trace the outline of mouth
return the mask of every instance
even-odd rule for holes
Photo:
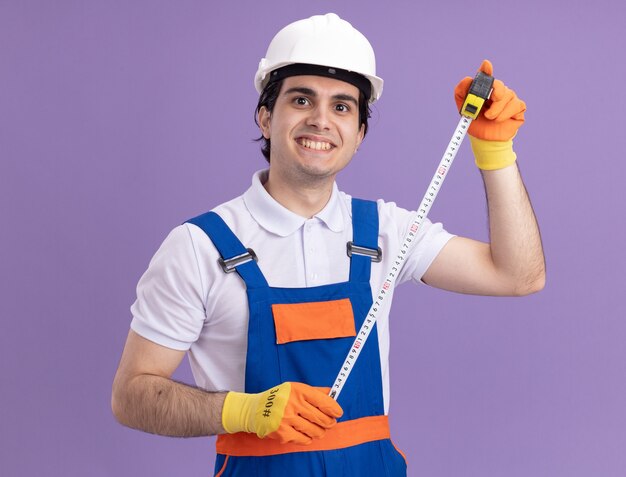
[[[295,140],[301,147],[314,151],[328,151],[337,146],[327,141],[317,140],[305,137],[300,137]]]

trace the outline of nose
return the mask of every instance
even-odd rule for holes
[[[328,130],[330,127],[330,117],[327,108],[322,107],[318,106],[310,110],[310,113],[307,119],[307,125],[314,127],[320,130]]]

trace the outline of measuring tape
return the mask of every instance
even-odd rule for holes
[[[375,297],[372,305],[355,339],[329,394],[333,398],[337,400],[345,384],[376,321],[385,299],[394,285],[397,277],[410,251],[414,245],[417,234],[435,199],[472,121],[478,116],[482,107],[491,94],[494,78],[482,72],[478,72],[471,85],[463,105],[460,110],[461,118],[433,177],[404,239],[397,256],[391,267],[381,288]]]

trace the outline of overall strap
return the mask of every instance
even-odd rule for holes
[[[207,235],[213,243],[221,256],[220,265],[225,272],[236,271],[244,281],[247,288],[256,288],[269,286],[256,262],[256,256],[251,249],[246,249],[224,221],[216,212],[208,212],[186,221],[201,228]]]
[[[382,253],[378,247],[378,234],[379,224],[377,206],[376,202],[352,198],[352,205],[353,241],[348,243],[348,250],[351,255],[350,274],[350,281],[362,281],[369,282],[370,278],[371,266],[372,261],[380,261],[380,257]],[[357,249],[367,249],[365,254],[358,252]],[[372,254],[377,255],[379,260],[373,259]]]

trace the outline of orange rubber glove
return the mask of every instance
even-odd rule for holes
[[[256,433],[259,438],[267,437],[278,440],[283,443],[310,444],[313,439],[322,437],[328,429],[336,425],[336,419],[342,415],[343,411],[337,402],[328,396],[329,388],[319,388],[296,382],[286,382],[266,391],[256,394],[229,392],[225,398],[222,414],[222,424],[227,433],[245,432]]]
[[[493,84],[493,90],[490,98],[486,103],[479,115],[471,124],[468,133],[475,138],[491,141],[509,141],[514,137],[524,121],[525,103],[517,97],[514,91],[505,86],[503,82],[496,79]],[[467,77],[459,82],[454,91],[457,108],[460,109],[464,101],[473,78]],[[493,65],[487,60],[483,60],[479,70],[489,75],[493,75]]]

